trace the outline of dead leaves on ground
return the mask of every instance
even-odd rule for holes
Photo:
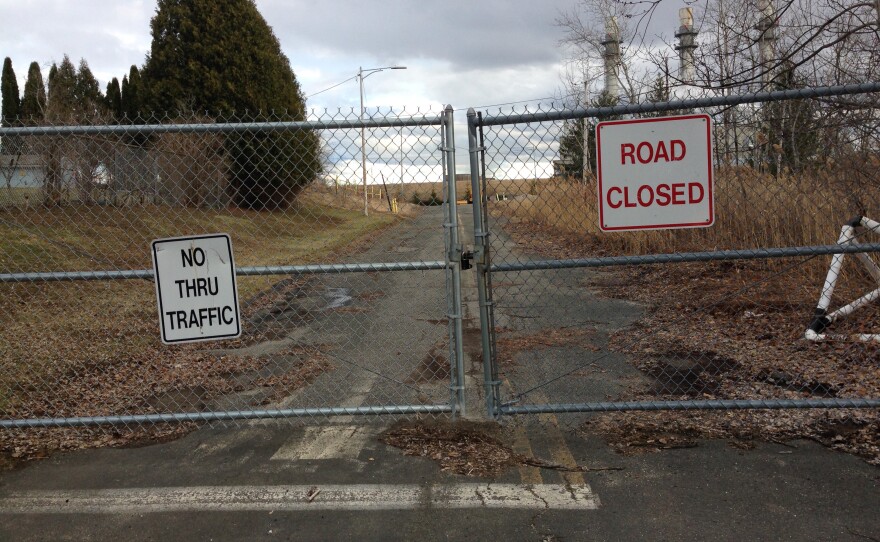
[[[380,441],[403,450],[403,455],[423,457],[436,461],[444,472],[468,476],[494,478],[512,466],[527,465],[545,469],[572,472],[584,472],[604,470],[622,470],[622,467],[593,467],[579,466],[571,467],[545,460],[516,453],[501,438],[499,425],[490,422],[450,421],[439,420],[401,421],[380,436]]]
[[[808,342],[802,338],[816,304],[829,257],[798,263],[792,260],[707,262],[668,265],[617,267],[591,272],[584,286],[599,295],[640,302],[648,308],[647,315],[636,324],[611,336],[609,349],[626,355],[633,365],[654,383],[634,386],[618,400],[725,399],[880,398],[880,346],[853,341]],[[876,409],[822,410],[635,412],[596,415],[586,427],[602,435],[616,450],[626,453],[690,446],[699,438],[722,438],[742,447],[756,440],[782,442],[802,438],[815,440],[829,447],[858,455],[875,464],[880,464],[880,414]],[[560,233],[533,223],[508,223],[505,228],[522,248],[548,258],[570,258],[578,254],[607,255],[609,251],[599,238]],[[880,333],[880,303],[861,308],[858,316],[838,323],[843,333]],[[837,304],[864,294],[866,278],[854,273],[841,280],[836,292]],[[520,345],[499,341],[499,360],[507,359]]]

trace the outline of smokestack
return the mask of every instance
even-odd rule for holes
[[[614,98],[618,98],[620,94],[619,72],[620,54],[620,33],[616,18],[612,16],[606,22],[605,28],[606,32],[605,38],[601,43],[605,48],[604,54],[605,68],[605,91]]]
[[[766,85],[770,84],[774,79],[774,74],[776,30],[777,22],[773,0],[757,0],[757,6],[761,14],[761,19],[756,27],[761,33],[758,39],[760,60],[762,72],[762,82]]]
[[[680,27],[674,36],[679,39],[679,43],[676,48],[679,52],[679,76],[683,83],[688,84],[692,84],[694,79],[695,71],[694,51],[697,47],[695,40],[697,33],[694,27],[693,15],[692,8],[686,7],[679,10]]]

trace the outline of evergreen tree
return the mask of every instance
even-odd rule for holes
[[[126,117],[126,111],[128,111],[128,101],[130,97],[130,92],[128,79],[127,75],[124,75],[121,83],[120,100],[120,108],[121,114],[120,118]]]
[[[143,108],[143,86],[139,70],[135,65],[131,65],[128,76],[123,76],[123,83],[121,89],[121,101],[122,113],[129,121],[133,122],[142,121],[141,116],[144,113]]]
[[[646,97],[648,102],[665,102],[670,100],[670,89],[664,76],[658,74],[651,86],[651,88]],[[676,112],[668,111],[662,111],[660,112],[648,112],[643,114],[644,117],[659,117],[672,115]]]
[[[592,118],[587,120],[580,119],[565,121],[559,141],[559,155],[565,166],[567,175],[580,179],[583,179],[584,151],[584,134],[586,133],[589,158],[589,171],[596,173],[595,138],[596,119]],[[618,99],[604,92],[590,105],[594,107],[608,107],[618,104]],[[598,120],[616,120],[620,116],[609,116]]]
[[[586,123],[584,119],[566,120],[565,121],[559,143],[559,156],[563,166],[565,175],[572,178],[583,179],[583,163],[584,155],[583,151],[584,133]]]
[[[115,76],[108,84],[106,89],[105,102],[106,108],[115,119],[121,119],[123,115],[122,104],[122,97],[120,84],[118,79]]]
[[[252,0],[231,0],[220,2],[209,0],[159,0],[157,11],[151,22],[152,46],[143,73],[148,102],[154,111],[184,114],[190,111],[206,112],[222,122],[231,119],[245,121],[259,119],[259,112],[274,114],[277,120],[305,120],[305,104],[299,85],[279,42]],[[311,132],[285,132],[266,134],[231,134],[226,143],[232,163],[231,187],[239,206],[260,209],[283,208],[290,203],[302,187],[313,181],[320,172],[319,147],[316,135]]]
[[[53,63],[49,70],[47,80],[47,89],[52,86],[53,82],[57,76],[58,70],[57,64]],[[47,91],[47,105],[48,103],[48,89]]]
[[[2,93],[2,119],[2,125],[7,126],[14,125],[18,120],[20,116],[20,97],[18,83],[12,66],[12,62],[10,58],[6,57],[3,64],[2,73],[2,77],[0,77],[0,93]]]
[[[2,101],[2,115],[0,115],[0,126],[13,126],[19,123],[20,117],[20,100],[19,89],[16,76],[13,70],[11,59],[7,56],[4,61],[2,72],[2,77],[0,77],[0,93]],[[0,151],[4,154],[11,154],[20,152],[21,145],[21,141],[20,137],[7,136],[0,140]],[[9,178],[7,178],[7,186],[9,183]]]
[[[78,119],[85,121],[90,121],[96,118],[100,113],[103,105],[104,99],[101,93],[99,84],[89,67],[85,59],[81,59],[75,80],[74,90],[75,112]]]
[[[75,67],[66,54],[60,65],[53,65],[49,72],[48,89],[48,116],[53,122],[73,120],[76,110],[76,93],[77,77]]]
[[[37,62],[32,62],[29,67],[27,79],[25,83],[23,99],[22,98],[21,114],[23,119],[31,121],[37,121],[42,119],[44,115],[47,103],[46,89],[44,83],[40,67]]]

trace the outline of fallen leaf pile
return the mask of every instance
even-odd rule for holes
[[[497,435],[498,428],[493,424],[482,424],[462,421],[451,423],[442,420],[426,421],[417,422],[400,422],[381,435],[380,441],[403,450],[404,455],[426,457],[438,462],[443,471],[467,476],[484,477],[493,477],[501,473],[511,466],[518,463],[518,459],[510,447],[500,441]]]
[[[246,326],[250,331],[236,341],[165,346],[159,342],[151,285],[91,284],[13,285],[15,295],[0,296],[0,311],[12,315],[21,299],[29,299],[32,305],[27,312],[17,311],[22,317],[5,322],[0,360],[3,371],[0,377],[0,405],[5,419],[21,419],[196,412],[216,409],[217,401],[248,390],[237,402],[243,409],[262,407],[290,394],[332,367],[320,347],[294,348],[268,355],[242,355],[237,349],[265,340],[260,326]],[[49,456],[53,451],[108,446],[128,446],[177,438],[197,428],[195,424],[131,424],[91,427],[0,430],[0,463],[10,466],[20,461]],[[245,316],[255,314],[262,304],[278,303],[277,296],[268,295],[246,309]],[[95,307],[96,301],[117,309]]]

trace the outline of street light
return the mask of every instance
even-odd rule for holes
[[[364,117],[364,87],[363,80],[370,75],[383,71],[387,69],[396,70],[407,69],[406,66],[389,66],[385,67],[364,69],[360,66],[357,76],[359,81],[360,99],[360,119],[363,123]],[[361,148],[362,176],[364,195],[364,215],[368,217],[368,203],[367,188],[365,136],[365,129],[362,125],[361,130]]]

